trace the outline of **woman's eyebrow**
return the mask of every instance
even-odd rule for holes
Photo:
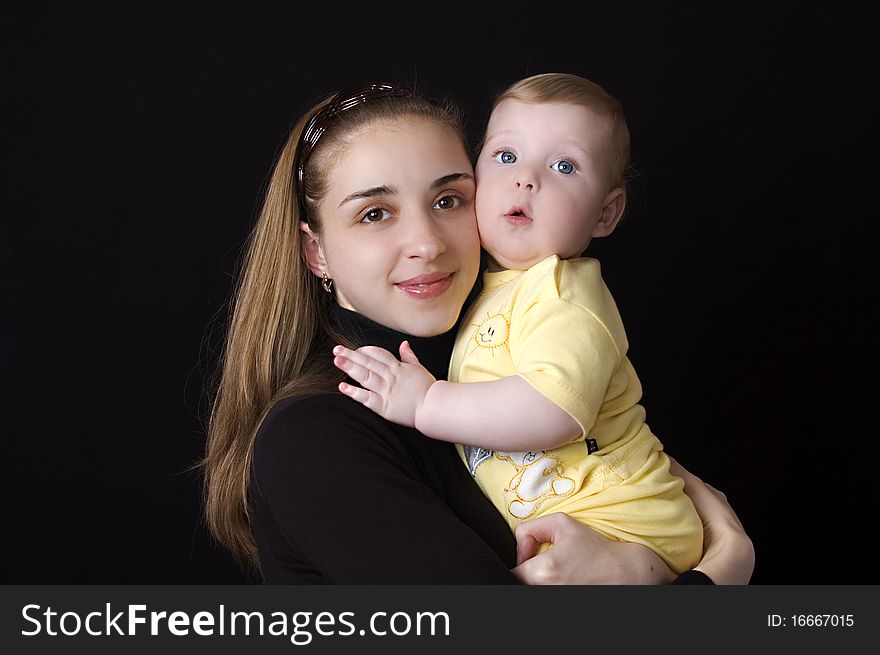
[[[340,202],[339,207],[353,200],[377,197],[377,196],[394,195],[397,193],[396,188],[388,185],[383,185],[358,191],[348,195]],[[469,174],[461,172],[447,174],[436,179],[431,185],[431,189],[436,189],[452,182],[463,180],[473,180],[473,176]]]
[[[437,189],[450,183],[463,180],[473,180],[473,176],[469,174],[461,172],[453,173],[441,177],[434,181],[431,186],[432,189]]]
[[[396,188],[384,185],[355,192],[347,196],[340,202],[339,207],[348,202],[353,200],[388,195],[394,195],[396,192]]]

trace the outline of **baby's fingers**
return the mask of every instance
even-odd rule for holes
[[[356,350],[352,350],[338,344],[333,350],[334,355],[346,358],[357,364],[374,371],[378,372],[382,372],[393,366],[399,365],[399,362],[387,351],[381,348],[369,346],[363,347]]]
[[[349,350],[347,354],[336,354],[333,361],[335,366],[347,373],[350,378],[359,383],[367,389],[373,391],[383,390],[386,385],[385,380],[381,373],[382,365],[376,362]],[[334,353],[339,349],[335,348]]]
[[[401,362],[420,365],[420,363],[411,346],[409,341],[404,341],[400,344],[399,350],[401,357]]]
[[[344,395],[348,396],[372,410],[378,412],[382,404],[381,399],[378,395],[371,391],[342,382],[338,388]]]
[[[383,348],[375,346],[364,346],[359,348],[356,352],[389,367],[398,366],[399,362],[391,352]]]

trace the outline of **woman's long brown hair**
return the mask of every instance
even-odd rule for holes
[[[465,143],[460,113],[449,103],[439,104],[415,94],[376,99],[336,116],[311,155],[303,181],[304,210],[296,195],[295,169],[299,139],[310,118],[330,100],[318,102],[297,121],[274,166],[260,215],[250,237],[234,296],[219,380],[209,420],[206,454],[202,462],[205,473],[205,514],[210,531],[244,567],[259,571],[256,545],[250,523],[248,496],[253,445],[259,426],[273,404],[290,396],[333,392],[345,376],[335,368],[329,355],[332,344],[348,341],[336,332],[328,315],[332,299],[307,267],[298,224],[305,220],[314,234],[321,234],[317,207],[326,190],[328,160],[345,149],[368,126],[409,116],[432,119],[449,127]]]

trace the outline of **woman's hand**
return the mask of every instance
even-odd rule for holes
[[[691,499],[702,520],[704,528],[704,556],[695,569],[703,572],[717,584],[747,584],[753,572],[755,560],[754,548],[741,523],[723,493],[709,485],[690,473],[670,457],[670,472],[684,480],[686,493]]]
[[[612,541],[561,512],[521,523],[516,530],[518,566],[512,571],[524,584],[661,584],[670,582],[675,575],[654,552],[642,545]],[[717,584],[747,584],[753,572],[755,560],[754,547],[724,494],[690,473],[670,457],[670,471],[684,480],[686,492],[693,502],[704,525],[704,556],[695,569],[703,572]],[[554,545],[549,551],[536,555],[539,545],[546,542]]]
[[[648,548],[638,544],[617,542],[607,538],[563,513],[555,513],[519,524],[515,531],[517,543],[517,567],[512,571],[524,584],[661,584],[670,582],[674,575],[661,558]],[[554,544],[550,550],[536,555],[539,545],[544,542]]]

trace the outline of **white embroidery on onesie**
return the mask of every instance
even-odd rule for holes
[[[553,455],[551,451],[529,451],[527,452],[496,452],[494,457],[510,462],[517,471],[504,490],[508,497],[514,496],[508,503],[508,513],[519,519],[526,519],[535,514],[548,498],[562,497],[571,494],[575,489],[575,480],[565,476],[563,467],[559,459]]]

